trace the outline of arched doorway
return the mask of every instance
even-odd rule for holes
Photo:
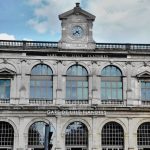
[[[70,123],[67,127],[65,133],[65,140],[66,150],[88,150],[88,130],[86,126],[86,125],[81,122],[77,121]]]
[[[102,150],[124,150],[124,133],[123,129],[121,125],[115,122],[109,122],[105,124],[102,130]]]
[[[14,140],[14,129],[13,129],[12,125],[6,122],[0,122],[0,150],[13,150]]]
[[[149,150],[150,148],[150,122],[146,122],[142,124],[141,124],[138,129],[137,132],[137,140],[138,150]]]
[[[39,121],[34,123],[30,126],[28,133],[28,148],[30,148],[32,150],[44,150],[45,133],[45,126],[48,124],[42,121]],[[50,131],[53,132],[54,132],[54,129],[52,125],[50,125]],[[53,140],[53,137],[52,138]]]

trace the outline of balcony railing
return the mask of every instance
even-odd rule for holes
[[[147,101],[142,100],[141,103],[141,105],[148,106],[150,106],[150,101],[147,100]]]
[[[10,99],[6,98],[0,98],[0,102],[1,104],[10,103]]]
[[[126,100],[117,100],[113,99],[109,100],[110,99],[106,100],[101,100],[101,104],[103,105],[107,105],[111,106],[112,104],[112,106],[116,105],[121,106],[126,106]]]
[[[32,104],[44,105],[48,104],[52,104],[54,102],[52,100],[44,99],[29,99],[29,103]]]
[[[0,49],[4,48],[8,49],[7,48],[11,49],[12,48],[16,48],[14,49],[18,48],[22,50],[39,49],[45,49],[54,48],[58,48],[58,42],[39,41],[20,41],[14,40],[16,41],[8,40],[0,40]],[[138,44],[122,43],[96,43],[96,48],[97,50],[102,49],[107,49],[114,50],[112,49],[120,50],[118,49],[123,50],[150,50],[150,44]]]
[[[90,102],[87,100],[66,100],[65,103],[68,104],[88,104]]]
[[[52,42],[36,41],[12,41],[4,40],[0,40],[0,48],[19,48],[23,50],[34,49],[42,49],[57,48],[58,46],[58,42]]]
[[[128,44],[120,43],[96,43],[96,48],[101,49],[114,49],[129,50],[150,50],[150,44],[134,44],[126,43]]]

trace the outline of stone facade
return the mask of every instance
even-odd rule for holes
[[[10,100],[8,104],[1,100],[0,109],[1,110],[0,117],[0,122],[7,122],[14,128],[14,137],[13,150],[30,150],[31,148],[28,144],[28,133],[31,125],[36,122],[44,122],[52,125],[54,129],[53,134],[53,150],[66,150],[65,139],[66,129],[69,124],[76,121],[81,122],[88,128],[88,150],[102,150],[103,147],[102,142],[102,130],[105,125],[110,122],[117,122],[123,129],[123,142],[124,140],[123,149],[126,150],[136,150],[140,149],[137,143],[137,131],[141,123],[150,122],[150,101],[141,101],[141,81],[149,79],[150,71],[150,45],[146,44],[141,45],[135,44],[127,44],[95,43],[95,48],[90,49],[82,48],[77,50],[62,48],[61,47],[60,43],[42,42],[0,41],[0,79],[11,79],[10,94]],[[38,102],[30,103],[30,88],[31,72],[32,68],[39,64],[45,64],[51,68],[53,73],[53,100],[51,104],[46,102],[42,103]],[[76,64],[83,66],[88,71],[88,103],[76,103],[70,104],[66,103],[66,73],[69,67]],[[101,73],[104,68],[109,65],[118,67],[122,73],[123,91],[123,98],[121,102],[111,100],[111,101],[102,104],[101,93],[101,81],[102,77]],[[113,149],[110,143],[110,149]]]

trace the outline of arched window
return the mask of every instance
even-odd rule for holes
[[[14,130],[12,126],[8,123],[6,122],[0,122],[0,149],[6,147],[4,148],[12,150],[13,149],[14,139]]]
[[[111,102],[114,103],[118,101],[122,101],[123,99],[123,88],[122,75],[121,71],[117,67],[110,65],[108,66],[107,66],[102,70],[101,75],[102,76],[101,79],[101,98],[102,102],[107,103],[107,102]]]
[[[65,135],[65,139],[66,149],[69,150],[77,150],[77,147],[80,150],[87,150],[88,148],[88,130],[86,126],[81,122],[75,121],[77,122],[74,122],[70,123],[66,129]]]
[[[105,124],[102,130],[102,150],[123,150],[124,144],[124,133],[123,129],[121,125],[115,122],[109,122]],[[113,148],[113,149],[110,148],[114,147]]]
[[[53,95],[53,84],[52,75],[53,75],[52,71],[50,67],[44,64],[41,64],[37,65],[32,69],[31,73],[30,90],[30,103],[52,103]]]
[[[37,149],[44,150],[44,146],[45,132],[45,126],[47,125],[46,123],[41,121],[42,122],[36,122],[31,125],[28,132],[28,148],[32,148]],[[50,128],[50,132],[54,132],[54,129],[51,125]]]
[[[88,73],[87,71],[83,66],[79,65],[75,65],[71,66],[67,71],[66,84],[66,103],[88,103]]]
[[[138,129],[137,132],[137,142],[138,148],[139,150],[143,150],[147,148],[150,148],[150,122],[146,122],[142,124],[141,124]]]

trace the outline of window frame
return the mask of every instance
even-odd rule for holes
[[[30,83],[29,98],[29,102],[32,104],[52,104],[53,102],[53,87],[54,89],[53,84],[53,71],[51,67],[49,65],[45,64],[38,64],[34,66],[33,66],[31,70],[30,79]],[[39,67],[41,66],[40,70],[39,71],[37,74],[33,72],[32,74],[33,69],[39,69],[35,67]],[[44,68],[41,68],[46,66],[47,67],[46,70],[47,70],[47,74],[42,74],[42,69]],[[44,96],[43,98],[42,93],[43,89],[45,91],[47,91],[45,95]],[[38,95],[37,96],[37,91],[41,91],[39,92],[38,93],[40,93],[40,95]],[[34,93],[32,96],[31,94],[33,91],[30,90],[34,90],[34,92]],[[45,83],[47,85],[43,86],[41,86]],[[49,86],[47,82],[50,82],[50,84]],[[47,94],[51,93],[51,95],[49,95]],[[41,73],[40,75],[39,73],[40,71]],[[35,83],[34,84],[34,85],[31,84]],[[36,85],[39,84],[39,86]],[[49,91],[50,89],[50,92]]]
[[[123,81],[123,76],[122,72],[120,68],[114,65],[108,65],[104,67],[101,71],[101,76],[100,74],[101,79],[100,84],[101,82],[100,87],[101,90],[100,95],[102,104],[123,104],[124,102],[124,95],[123,90],[124,86]],[[111,73],[112,71],[115,72],[114,75],[111,75]],[[111,69],[114,69],[113,68],[117,70],[113,70]],[[117,73],[119,74],[121,75],[117,75]],[[107,68],[108,66],[108,70]],[[103,72],[104,70],[104,74]]]
[[[12,90],[12,78],[10,78],[10,76],[7,78],[0,77],[0,80],[9,80],[9,98],[1,98],[0,96],[0,103],[10,103],[11,95],[11,90],[12,92],[11,88]],[[5,89],[5,93],[6,95],[6,91]],[[6,87],[5,88],[6,90]]]
[[[150,143],[149,138],[150,140],[150,136],[148,137],[150,130],[150,122],[145,122],[141,124],[140,124],[137,130],[137,143],[138,149],[149,148],[150,147]],[[139,133],[142,131],[141,130],[145,130],[141,133],[143,134]],[[147,124],[149,128],[145,127]],[[145,139],[147,138],[148,138],[146,142]],[[144,133],[144,137],[143,135]]]
[[[105,124],[104,125],[101,132],[101,140],[102,150],[112,148],[118,148],[123,150],[125,145],[123,144],[125,144],[124,131],[123,127],[117,122],[113,121],[109,122],[108,122]],[[122,141],[120,139],[121,137]],[[111,128],[114,127],[116,128]],[[107,128],[107,132],[106,130]],[[118,137],[118,141],[117,139]]]
[[[85,104],[89,103],[89,77],[87,69],[83,66],[79,64],[75,64],[71,66],[67,69],[66,74],[66,88],[65,86],[66,91],[65,96],[65,100],[66,104]],[[78,69],[78,65],[82,71],[83,75],[80,74]],[[72,72],[75,71],[75,74],[70,74],[68,73]],[[73,98],[73,90],[75,90],[75,94]],[[82,90],[81,94],[80,91],[80,90]],[[79,76],[78,74],[79,72]],[[74,68],[75,67],[77,68]],[[74,84],[76,85],[73,85]]]
[[[65,145],[66,149],[69,148],[80,147],[78,148],[88,149],[89,141],[89,133],[88,129],[86,125],[80,121],[76,121],[69,123],[65,130]],[[77,126],[79,125],[77,124],[82,125],[82,128]],[[74,132],[71,133],[71,129],[74,129]],[[75,128],[78,127],[77,129]],[[68,132],[66,131],[69,130]]]
[[[4,137],[5,140],[3,140],[5,141],[0,141],[0,148],[4,148],[11,149],[13,148],[14,144],[15,135],[13,126],[8,122],[4,121],[0,121],[0,123],[4,123],[6,125],[3,125],[2,129],[5,129],[4,132],[0,132],[3,133],[1,138],[0,139],[2,140]],[[7,139],[6,138],[10,140],[6,141],[6,140]],[[2,145],[3,142],[4,145]],[[10,131],[11,128],[11,133]],[[9,133],[9,137],[8,135]],[[5,135],[7,136],[4,136]]]

